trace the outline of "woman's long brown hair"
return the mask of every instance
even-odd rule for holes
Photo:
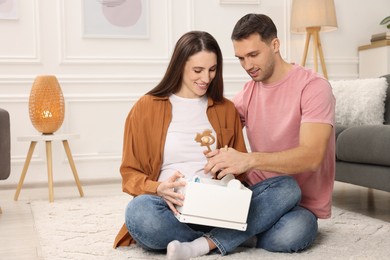
[[[158,85],[148,92],[147,94],[161,97],[165,97],[177,92],[180,90],[182,82],[182,76],[186,62],[193,55],[202,51],[208,51],[216,54],[217,60],[216,76],[212,81],[207,91],[207,96],[212,98],[215,102],[223,102],[223,62],[222,53],[218,44],[214,37],[208,33],[203,31],[190,31],[181,37],[176,44],[170,61],[164,76]]]

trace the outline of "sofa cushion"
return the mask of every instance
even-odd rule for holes
[[[390,151],[390,125],[383,125],[379,126],[355,126],[347,128],[338,135],[336,146],[336,155],[338,160],[349,162],[382,165],[390,166],[390,161],[389,157]]]
[[[390,87],[387,88],[387,94],[386,92],[387,97],[385,103],[384,123],[385,124],[390,124]],[[390,86],[390,74],[386,74],[388,75],[381,76],[386,79],[389,86]]]
[[[383,124],[384,119],[386,92],[388,87],[387,80],[384,78],[371,78],[369,79],[341,80],[329,81],[332,87],[334,95],[336,99],[336,124],[351,125],[378,125]]]

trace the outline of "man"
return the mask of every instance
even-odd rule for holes
[[[328,82],[311,71],[283,60],[280,54],[280,43],[275,25],[269,17],[259,14],[248,14],[239,20],[232,33],[232,38],[235,54],[242,66],[252,78],[244,87],[242,91],[234,98],[234,102],[240,114],[242,121],[245,126],[252,153],[244,154],[231,149],[227,152],[222,152],[211,158],[205,170],[210,170],[214,173],[220,171],[218,179],[229,173],[248,172],[247,181],[250,185],[281,174],[287,174],[293,176],[301,187],[302,197],[299,211],[312,213],[318,218],[329,218],[331,213],[331,199],[333,188],[335,165],[334,114],[335,100]],[[271,248],[272,251],[285,251],[286,249]]]
[[[329,82],[312,71],[284,61],[280,53],[280,45],[275,24],[268,16],[260,14],[248,14],[240,19],[233,30],[232,37],[235,55],[252,79],[246,83],[242,91],[235,96],[234,101],[247,132],[251,153],[242,153],[231,148],[212,151],[208,154],[209,160],[204,172],[211,172],[219,179],[229,173],[238,174],[247,172],[246,181],[253,193],[247,222],[248,226],[245,232],[220,229],[214,229],[200,238],[189,243],[172,242],[172,250],[168,250],[168,255],[185,255],[184,252],[195,251],[204,254],[217,247],[222,255],[232,251],[237,244],[253,234],[256,239],[256,247],[276,252],[298,252],[310,246],[316,237],[318,228],[317,218],[329,218],[331,214],[331,202],[335,169],[335,136],[334,131],[335,101]],[[298,188],[299,196],[289,180],[294,180]],[[204,249],[204,238],[208,241],[209,250]],[[293,200],[287,203],[293,197],[298,197],[295,205]],[[203,250],[198,250],[201,242],[203,246]]]

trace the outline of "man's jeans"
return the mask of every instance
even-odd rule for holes
[[[183,242],[190,242],[201,236],[206,236],[214,242],[222,255],[232,252],[240,245],[252,237],[257,236],[257,242],[256,247],[263,248],[270,251],[283,252],[295,252],[305,249],[314,241],[317,233],[317,218],[308,210],[298,206],[301,195],[299,187],[295,180],[288,176],[280,176],[268,179],[250,187],[253,192],[247,222],[247,231],[221,228],[216,228],[182,223],[178,221],[162,198],[152,195],[140,195],[131,200],[126,208],[125,222],[130,234],[141,247],[148,250],[165,250],[169,242],[176,240]]]

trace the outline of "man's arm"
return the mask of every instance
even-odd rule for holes
[[[324,123],[303,123],[300,128],[299,145],[298,147],[282,151],[269,153],[256,152],[248,153],[241,153],[229,147],[228,151],[221,150],[218,152],[212,152],[207,155],[211,157],[205,168],[205,173],[210,171],[214,174],[219,171],[218,178],[221,178],[229,173],[238,174],[254,169],[285,174],[295,174],[305,172],[315,172],[321,164],[325,155],[329,139],[332,132],[332,126]]]

